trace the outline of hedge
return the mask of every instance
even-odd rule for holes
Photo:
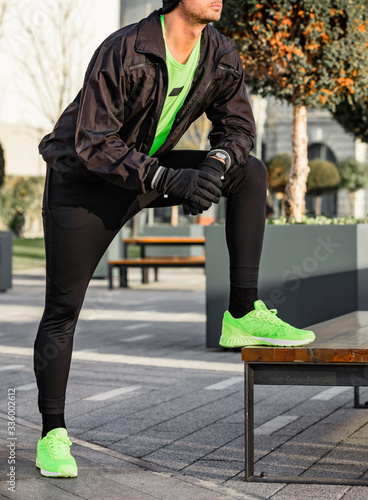
[[[25,237],[29,238],[42,237],[43,233],[42,218],[42,201],[44,182],[44,177],[40,177],[32,176],[28,177],[18,176],[10,176],[6,175],[4,184],[0,188],[0,228],[3,230],[10,230],[18,237]]]

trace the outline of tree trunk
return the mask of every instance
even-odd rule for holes
[[[356,202],[355,191],[353,190],[349,190],[350,209],[350,214],[353,218],[355,215],[355,200]]]
[[[307,110],[305,106],[295,106],[293,109],[293,123],[292,144],[293,152],[292,165],[289,179],[285,189],[283,204],[285,215],[289,222],[293,217],[297,222],[301,222],[303,216],[305,212],[305,204],[306,184],[309,171],[308,158],[307,118]]]
[[[316,216],[320,216],[321,214],[322,196],[321,195],[317,195],[315,198],[315,214]]]

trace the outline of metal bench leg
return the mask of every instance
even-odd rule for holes
[[[142,284],[147,284],[149,281],[149,271],[148,267],[142,267]]]
[[[354,408],[368,409],[368,402],[367,400],[364,404],[360,403],[360,386],[355,386],[354,389]]]
[[[254,376],[253,369],[245,362],[245,385],[244,383],[245,391],[245,481],[249,481],[254,473]]]
[[[157,265],[154,269],[154,278],[155,282],[158,282],[158,269]]]
[[[119,269],[120,287],[126,288],[128,287],[127,276],[127,268],[124,266],[120,266]]]
[[[113,267],[114,266],[110,265],[108,267],[108,277],[109,285],[108,287],[110,290],[113,289]]]

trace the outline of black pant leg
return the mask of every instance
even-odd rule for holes
[[[255,157],[249,156],[247,162],[226,174],[222,192],[227,199],[226,208],[226,239],[229,253],[230,267],[230,282],[232,286],[244,288],[254,288],[258,286],[259,266],[263,242],[266,211],[267,179],[267,171],[265,165]],[[160,162],[163,166],[175,168],[196,168],[207,155],[209,151],[181,150],[173,150],[159,158]],[[162,207],[180,204],[181,201],[166,199],[161,196],[148,206],[153,207]]]
[[[226,177],[224,184],[223,194],[227,197],[226,216],[226,239],[229,252],[230,268],[230,286],[245,288],[256,288],[258,284],[259,267],[262,249],[264,233],[266,213],[267,179],[267,170],[263,163],[254,157],[249,155],[248,161]]]
[[[111,185],[78,185],[58,176],[49,168],[46,181],[43,210],[46,256],[46,292],[44,312],[38,330],[34,346],[34,367],[39,393],[39,409],[41,413],[57,414],[63,412],[73,344],[73,336],[88,284],[99,261],[112,240],[129,217],[139,211],[136,195]]]

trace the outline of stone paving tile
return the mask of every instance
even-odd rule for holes
[[[273,495],[282,489],[285,485],[281,483],[257,483],[245,482],[244,475],[238,475],[233,478],[229,479],[226,483],[227,486],[237,491],[249,494],[254,495],[258,498],[267,500],[273,498]],[[310,497],[310,500],[316,500],[316,497]]]
[[[217,420],[216,416],[212,416],[208,414],[207,418],[203,417],[199,420],[197,415],[194,416],[190,414],[185,414],[178,417],[171,419],[167,421],[151,427],[150,428],[151,431],[162,435],[169,434],[176,437],[172,440],[176,441],[196,432],[218,421]]]
[[[186,475],[192,475],[199,478],[212,481],[216,483],[221,484],[242,472],[244,469],[244,461],[211,460],[205,459],[201,459],[186,467],[183,471]]]
[[[300,441],[292,440],[282,444],[271,453],[262,458],[255,463],[255,470],[256,474],[260,474],[265,471],[268,475],[295,476],[299,475],[312,466],[321,458],[327,454],[331,449],[331,444],[319,444],[316,437],[316,443],[307,443]]]
[[[242,461],[244,470],[244,435],[242,434],[241,436],[222,446],[207,455],[206,458],[213,460]],[[269,436],[257,436],[254,452],[254,459],[255,463],[281,445],[284,441],[283,439],[273,434]]]
[[[363,444],[363,443],[368,445],[368,423],[363,425],[354,432],[349,439],[351,440],[355,440]],[[368,418],[368,413],[367,415],[367,420]]]
[[[175,417],[168,419],[160,424],[157,425],[153,428],[157,431],[165,432],[166,431],[172,432],[179,427],[182,433],[192,433],[197,428],[202,428],[217,421],[223,421],[223,417],[227,417],[237,411],[238,405],[238,401],[232,402],[230,397],[225,397],[195,409],[189,412],[185,412]],[[185,406],[183,406],[183,410],[185,410]]]
[[[236,423],[244,425],[244,403],[242,410],[236,411],[225,417],[221,419],[221,421],[223,424],[230,423]]]
[[[157,448],[158,451],[147,453],[144,457],[148,461],[161,465],[168,463],[170,468],[176,470],[180,470],[196,461],[236,438],[243,432],[237,424],[230,424],[225,428],[221,425],[216,423],[206,427],[183,438],[169,444],[161,449]]]
[[[110,449],[116,450],[134,457],[145,457],[150,454],[170,444],[175,438],[175,434],[164,433],[156,433],[150,430],[145,430],[138,435],[132,436],[114,443],[109,446]],[[171,468],[170,462],[166,462],[165,466]],[[164,465],[163,461],[162,465]]]
[[[90,430],[78,433],[78,438],[106,446],[126,438],[132,435],[135,435],[148,428],[154,426],[155,421],[151,419],[138,419],[120,418]],[[70,433],[74,430],[70,427]]]
[[[336,500],[343,498],[345,493],[349,487],[347,486],[323,485],[295,484],[285,486],[282,490],[275,494],[272,498],[276,500],[304,500],[308,498],[313,499]]]
[[[288,386],[279,386],[259,385],[255,385],[254,388],[254,404],[258,404],[262,401],[266,401],[269,397],[274,395],[277,393],[280,395],[282,395],[287,387],[290,387]]]
[[[347,418],[341,419],[341,424],[335,423],[331,420],[328,422],[322,420],[307,429],[293,438],[294,443],[308,443],[313,444],[318,443],[333,447],[343,440],[347,438],[351,435],[361,426],[362,422],[361,417],[353,414],[351,422]],[[336,420],[340,419],[339,415],[340,411],[336,411]]]
[[[108,472],[105,477],[108,479],[112,479],[125,485],[135,488],[137,487],[137,479],[139,482],[139,490],[155,498],[159,498],[161,500],[171,500],[180,498],[184,500],[205,500],[214,499],[223,500],[231,498],[227,495],[214,491],[207,490],[205,487],[201,488],[196,488],[194,493],[191,485],[180,480],[174,476],[171,478],[166,476],[164,484],[162,480],[162,476],[152,475],[148,478],[142,477],[137,478],[132,474],[120,475],[114,476],[112,472]]]
[[[367,498],[367,487],[363,486],[365,487],[350,487],[346,493],[341,497],[340,498],[344,500],[366,500]]]
[[[182,378],[176,375],[174,371],[168,378],[167,371],[159,368],[154,368],[154,377],[151,370],[129,365],[124,365],[111,363],[107,366],[105,363],[100,369],[95,362],[93,369],[88,365],[86,368],[81,362],[77,370],[72,372],[69,380],[72,385],[80,383],[85,383],[87,379],[91,383],[97,382],[101,383],[102,376],[104,382],[112,381],[114,385],[120,381],[128,385],[133,385],[138,383],[145,388],[166,389],[173,385],[180,384]]]
[[[120,400],[120,407],[115,409],[122,415],[133,415],[138,418],[157,418],[163,420],[167,419],[172,414],[178,414],[188,411],[192,408],[203,406],[206,402],[214,399],[217,395],[201,393],[200,399],[194,394],[190,388],[190,381],[172,386],[168,388],[160,388],[146,393],[144,389],[119,396]],[[88,426],[89,414],[93,413],[97,415],[99,409],[102,418],[104,415],[104,410],[109,411],[108,408],[113,405],[112,400],[98,401],[82,401],[78,400],[78,393],[74,387],[70,387],[67,400],[69,409],[69,418],[73,424],[79,419],[84,420],[83,415],[87,413],[86,417]],[[141,380],[137,379],[134,384],[126,383],[124,378],[118,386],[139,385]],[[93,392],[95,393],[103,392],[103,388],[99,388]],[[104,388],[107,390],[114,388],[114,386]]]
[[[160,419],[164,421],[170,418],[173,418],[182,414],[202,407],[207,403],[212,401],[219,396],[208,391],[207,393],[201,393],[200,398],[196,393],[191,393],[166,402],[161,403],[152,408],[147,408],[136,412],[132,415],[137,418],[149,418]]]
[[[356,440],[348,438],[334,448],[309,470],[304,474],[319,477],[327,477],[325,476],[340,478],[360,478],[368,469],[368,454],[367,439],[363,443]]]
[[[160,410],[155,410],[159,405],[171,402],[175,406],[179,408],[178,402],[174,403],[174,401],[180,398],[181,394],[186,395],[189,389],[186,383],[176,386],[176,390],[171,388],[166,391],[157,390],[153,392],[144,395],[144,398],[136,398],[132,397],[123,403],[116,403],[112,400],[105,401],[105,406],[93,409],[90,406],[89,411],[82,411],[78,412],[78,405],[67,410],[68,420],[70,425],[78,427],[82,425],[86,429],[100,425],[103,422],[108,422],[124,416],[138,418],[137,412],[146,412],[145,414],[141,414],[139,418],[155,419],[154,411],[156,411],[156,416],[158,420],[165,420],[161,417]],[[151,412],[148,410],[152,408]]]
[[[258,426],[281,414],[288,412],[292,413],[294,410],[297,411],[299,405],[303,403],[306,399],[323,390],[323,388],[318,391],[314,388],[306,387],[301,391],[299,386],[284,386],[282,391],[273,394],[265,400],[260,401],[256,406],[255,404],[254,415],[255,422]]]

